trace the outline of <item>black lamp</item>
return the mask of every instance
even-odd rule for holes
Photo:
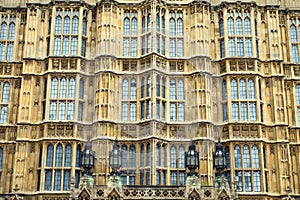
[[[225,154],[223,150],[223,147],[219,140],[217,145],[216,146],[216,150],[213,156],[213,159],[214,167],[218,172],[222,172],[226,167],[226,159]]]
[[[91,174],[90,170],[94,167],[94,161],[95,157],[93,152],[92,149],[92,144],[90,140],[88,140],[88,143],[87,141],[86,146],[84,152],[82,154],[81,165],[84,169],[86,174],[89,175]]]
[[[113,170],[111,174],[114,175],[112,174],[117,174],[118,169],[122,168],[121,167],[121,152],[119,148],[121,146],[119,146],[117,138],[116,138],[114,143],[113,148],[109,155],[109,164],[112,169]]]
[[[185,156],[185,161],[186,169],[187,167],[190,171],[189,176],[193,175],[197,175],[196,174],[195,170],[198,168],[199,168],[199,153],[196,151],[196,147],[193,141],[192,140],[191,146],[190,144],[189,149]]]

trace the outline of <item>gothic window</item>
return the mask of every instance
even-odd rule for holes
[[[170,57],[175,57],[175,53],[176,49],[175,44],[175,40],[174,39],[170,39]]]
[[[183,185],[181,186],[185,185],[185,173],[184,172],[180,172],[179,175],[179,185]]]
[[[68,92],[68,98],[74,98],[75,96],[75,80],[72,76],[69,81]]]
[[[242,173],[241,171],[240,171],[236,171],[235,174],[235,178],[237,182],[236,184],[236,188],[237,192],[241,192],[243,189]]]
[[[236,20],[236,35],[242,35],[243,31],[242,20],[239,16]]]
[[[158,12],[156,15],[156,31],[160,31],[160,15]]]
[[[64,191],[66,191],[70,190],[70,180],[71,182],[70,174],[70,170],[65,170],[64,173],[63,188]]]
[[[136,146],[132,145],[130,147],[129,157],[130,163],[130,167],[132,168],[136,167],[136,152],[135,147]]]
[[[69,53],[69,38],[65,37],[63,39],[62,54],[64,55],[68,55]]]
[[[246,145],[245,144],[243,152],[243,156],[244,168],[250,168],[250,151],[248,146]]]
[[[60,11],[57,12],[58,16],[56,18],[55,33],[56,34],[60,34],[62,30],[62,18],[63,17],[59,16]]]
[[[85,37],[87,34],[87,22],[86,18],[83,18],[82,25],[82,33]]]
[[[5,52],[5,45],[1,43],[0,44],[0,60],[4,60]]]
[[[292,42],[297,42],[296,25],[295,27],[295,25],[291,25],[290,28],[290,38]]]
[[[239,92],[240,96],[240,99],[246,99],[246,84],[244,79],[240,79],[240,94]]]
[[[45,179],[44,190],[46,191],[50,191],[52,188],[52,171],[50,170],[46,170],[45,175]]]
[[[130,21],[128,17],[125,17],[124,22],[124,35],[129,35],[130,33]]]
[[[70,32],[70,17],[68,16],[67,15],[64,19],[64,34],[69,34]]]
[[[171,80],[170,81],[170,100],[175,100],[176,98],[176,83],[174,79],[173,79]]]
[[[159,97],[160,95],[160,77],[161,76],[157,75],[156,80],[156,96]]]
[[[81,146],[79,145],[77,145],[76,150],[76,159],[75,166],[77,167],[81,167]]]
[[[179,153],[178,164],[179,166],[177,167],[181,168],[185,168],[185,151],[183,146],[180,146],[179,149]]]
[[[6,84],[5,82],[3,86],[2,99],[2,103],[8,103],[9,99],[10,89],[10,85],[7,81]]]
[[[61,81],[60,84],[60,98],[65,98],[66,96],[66,86],[67,82],[66,84],[66,78],[64,77],[59,81]]]
[[[78,34],[78,30],[79,18],[76,16],[75,15],[72,19],[72,34]]]
[[[63,154],[62,150],[62,146],[60,143],[58,146],[57,144],[56,151],[56,157],[55,166],[57,167],[61,167],[62,165],[62,154]]]
[[[147,31],[150,32],[151,30],[151,14],[148,14],[147,19]]]
[[[160,166],[160,154],[161,156],[160,151],[160,146],[158,143],[156,146],[156,166]]]
[[[235,57],[235,40],[233,39],[229,39],[229,56],[233,57],[234,55]]]
[[[246,55],[247,57],[251,57],[252,55],[252,40],[250,39],[246,39]]]
[[[150,97],[151,93],[151,78],[149,75],[147,78],[147,89],[146,94],[147,92],[147,97]]]
[[[151,159],[151,155],[150,152],[151,154],[150,149],[150,145],[148,142],[146,149],[146,165],[149,166],[150,166]]]
[[[53,166],[53,161],[54,149],[53,145],[48,145],[47,149],[46,162],[46,166],[51,167]]]
[[[178,18],[177,21],[177,36],[182,36],[183,34],[183,20],[180,18]]]
[[[223,38],[221,41],[220,39],[220,57],[223,58],[225,57],[225,43]]]
[[[82,39],[82,43],[81,52],[81,56],[85,57],[86,55],[86,39]]]
[[[8,61],[12,60],[13,54],[13,44],[8,44],[7,49],[7,55],[6,60]]]
[[[126,120],[130,119],[130,121],[136,121],[136,81],[135,79],[131,79],[130,82],[130,87],[128,79],[124,79],[122,85],[122,120],[124,121],[128,121]],[[130,99],[128,98],[129,94],[129,90],[130,92]],[[133,100],[135,101],[132,101]]]
[[[170,153],[170,163],[171,161],[170,166],[172,168],[176,168],[177,167],[176,162],[177,158],[176,151],[176,147],[175,146],[171,146]]]
[[[125,145],[123,145],[121,151],[122,149],[122,165],[123,169],[125,167],[127,167],[127,146]]]
[[[135,79],[131,79],[130,92],[130,99],[132,100],[136,100],[136,80]]]
[[[241,168],[241,153],[240,146],[236,145],[234,149],[234,158],[235,168]]]
[[[73,120],[74,118],[74,102],[68,102],[68,109],[67,116],[67,120]]]
[[[84,82],[83,78],[80,79],[79,88],[79,97],[80,99],[84,99]]]
[[[252,148],[252,167],[255,168],[259,168],[259,159],[258,150],[257,146],[254,145]]]
[[[56,118],[56,102],[54,101],[50,101],[50,108],[49,119],[51,120],[55,120]]]
[[[161,165],[162,167],[166,167],[166,145],[162,145],[161,150]]]
[[[229,17],[231,18],[228,18],[228,35],[234,35],[234,22],[233,18]]]
[[[223,19],[220,19],[219,23],[219,27],[220,37],[223,37],[224,35],[224,23]]]
[[[222,87],[222,100],[226,100],[227,98],[227,89],[226,80],[223,80]]]
[[[131,34],[133,35],[137,35],[137,31],[138,27],[137,22],[137,18],[134,16],[132,19],[132,20],[131,24],[132,22],[131,27]],[[136,16],[136,13],[135,14]]]
[[[64,120],[65,116],[65,102],[59,102],[59,109],[58,120]]]
[[[146,33],[145,32],[146,27],[145,29],[146,26],[146,19],[144,15],[142,18],[142,33]]]
[[[140,148],[140,166],[143,167],[144,165],[144,144],[142,144]]]
[[[15,24],[12,22],[9,26],[8,39],[10,40],[14,40],[15,32]]]
[[[61,183],[60,185],[61,181],[61,171],[59,170],[55,170],[54,183],[54,189],[55,191],[59,191],[61,188]]]
[[[249,79],[248,82],[248,98],[250,99],[254,99],[255,98],[255,94],[254,81],[251,79]]]
[[[123,82],[122,86],[123,84],[122,88],[123,87],[122,91],[123,91],[122,95],[122,99],[125,100],[129,99],[128,98],[128,86],[129,88],[128,84],[128,80],[126,79],[124,79]]]
[[[250,114],[250,121],[256,121],[256,104],[254,103],[250,103],[250,110],[249,108]]]
[[[248,119],[248,115],[247,104],[245,103],[241,103],[240,106],[240,111],[241,121],[247,121]]]
[[[173,11],[170,12],[169,26],[170,30],[169,35],[170,35],[169,44],[169,56],[172,57],[183,57],[184,53],[183,38],[183,16],[182,11],[179,11],[176,13]]]
[[[232,121],[238,121],[238,103],[232,103]]]
[[[225,149],[226,164],[226,168],[229,169],[230,169],[230,151],[228,146],[226,146]]]
[[[251,35],[251,27],[250,20],[247,16],[244,20],[244,27],[245,35]]]
[[[55,37],[54,42],[54,55],[59,55],[60,53],[60,48],[61,38],[57,37]]]
[[[6,21],[4,20],[7,20],[3,17],[2,16],[2,21],[3,21],[5,22],[2,22],[1,27],[0,34],[0,38],[1,40],[5,40],[6,39],[7,25]]]
[[[237,49],[238,55],[239,57],[243,57],[244,55],[244,48],[243,39],[239,38],[238,40],[237,38]]]
[[[169,22],[170,32],[170,36],[174,36],[175,34],[175,22],[174,18],[171,18]]]
[[[65,149],[65,157],[64,166],[69,167],[71,166],[72,152],[72,148],[70,144],[68,144]]]

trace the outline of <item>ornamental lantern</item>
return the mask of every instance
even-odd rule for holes
[[[213,156],[214,167],[217,171],[221,171],[225,169],[226,167],[226,159],[225,154],[223,150],[222,144],[221,144],[219,139],[217,146],[216,144],[216,150]]]
[[[89,175],[90,175],[90,171],[94,166],[94,158],[95,160],[94,152],[92,152],[92,144],[90,140],[88,140],[88,143],[87,141],[86,146],[84,152],[82,154],[81,165],[84,169],[86,174]]]
[[[195,171],[198,167],[199,169],[199,154],[196,150],[196,147],[193,141],[192,140],[191,146],[190,144],[189,149],[185,156],[185,160],[186,168],[188,168],[190,171],[189,175],[196,175]]]
[[[109,166],[112,168],[113,172],[112,170],[112,175],[115,174],[117,174],[118,169],[120,169],[121,165],[121,150],[120,152],[118,141],[116,137],[113,147],[113,148],[109,155]]]

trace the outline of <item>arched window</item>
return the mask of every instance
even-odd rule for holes
[[[69,53],[69,38],[68,37],[64,37],[63,39],[62,54],[64,55],[68,55]]]
[[[54,77],[51,82],[51,93],[50,97],[53,98],[57,98],[58,86],[58,79],[55,77]]]
[[[59,55],[60,53],[60,48],[61,38],[59,37],[55,37],[54,42],[54,55]]]
[[[165,18],[163,15],[161,18],[161,24],[162,32],[164,35],[165,31]]]
[[[62,30],[62,17],[61,16],[57,16],[56,19],[55,30],[55,34],[60,34]]]
[[[4,83],[2,95],[2,103],[8,103],[9,99],[10,89],[10,85],[7,81],[6,83]]]
[[[166,167],[166,145],[162,145],[161,150],[161,165],[162,167]]]
[[[58,167],[62,166],[62,157],[63,159],[62,155],[63,157],[62,146],[61,144],[58,144],[56,148],[56,155],[55,166]]]
[[[228,35],[234,35],[234,22],[233,18],[229,17],[231,18],[228,18]]]
[[[251,79],[249,79],[248,84],[248,98],[250,99],[254,99],[255,98],[255,94],[254,81]]]
[[[147,157],[146,158],[146,165],[149,166],[150,164],[151,159],[150,150],[150,145],[148,142],[146,152],[147,156],[146,154]]]
[[[160,151],[160,146],[158,143],[156,146],[156,166],[160,166],[160,154],[161,156]]]
[[[177,36],[182,36],[183,34],[183,20],[180,18],[178,18],[177,21]]]
[[[74,16],[72,19],[72,34],[78,34],[78,26],[79,20],[77,16]]]
[[[296,25],[295,27],[295,25],[291,25],[290,28],[290,37],[292,42],[297,42]]]
[[[157,75],[156,80],[156,96],[158,96],[159,98],[160,94],[160,77],[161,76]]]
[[[231,99],[237,99],[238,98],[237,83],[235,79],[232,79],[231,82]]]
[[[142,78],[141,83],[141,98],[144,98],[145,96],[145,80],[146,79]]]
[[[225,152],[226,164],[226,168],[229,169],[230,169],[230,150],[228,146],[225,147]]]
[[[0,146],[0,170],[2,170],[2,167],[3,163],[2,165],[3,161],[3,150]]]
[[[66,82],[66,78],[64,77],[62,77],[60,81],[60,98],[65,98],[66,96],[66,87],[67,83]]]
[[[67,15],[64,19],[64,34],[69,34],[70,32],[70,17],[68,16]]]
[[[144,15],[142,18],[142,33],[145,33],[146,26],[145,28],[146,25],[146,21],[145,23],[146,20]]]
[[[69,81],[68,92],[68,98],[74,98],[75,96],[75,80],[72,76]]]
[[[140,148],[140,166],[143,167],[144,165],[144,144],[142,144]]]
[[[176,81],[173,79],[171,79],[170,82],[170,100],[175,100],[176,98]]]
[[[244,27],[245,35],[251,35],[251,27],[250,20],[247,16],[244,20]]]
[[[248,146],[246,144],[244,147],[243,154],[243,158],[244,168],[250,168],[250,151]]]
[[[240,99],[246,99],[246,84],[244,79],[241,79],[239,85],[240,83]]]
[[[184,83],[182,79],[179,79],[178,82],[178,98],[179,100],[183,100],[184,98]]]
[[[138,27],[137,23],[137,19],[135,17],[132,19],[131,34],[133,35],[137,35],[137,27]]]
[[[84,82],[83,78],[80,79],[79,90],[79,98],[82,99],[84,98]]]
[[[148,14],[147,19],[147,31],[151,31],[151,14]]]
[[[160,16],[158,12],[156,15],[156,30],[159,31],[160,31]]]
[[[131,145],[130,147],[129,158],[130,162],[130,166],[131,168],[136,167],[136,150],[134,145]]]
[[[6,40],[7,25],[5,22],[1,24],[0,37],[1,40]]]
[[[147,78],[147,96],[148,98],[151,94],[151,78],[149,75]]]
[[[175,19],[173,18],[171,18],[169,22],[170,34],[170,36],[175,36]]]
[[[180,168],[185,168],[185,151],[183,146],[181,146],[179,147],[179,151],[178,166]]]
[[[47,149],[46,164],[47,167],[52,167],[53,165],[54,148],[52,144],[51,144],[49,145],[48,145]]]
[[[70,144],[67,144],[65,150],[65,157],[64,166],[69,167],[71,166],[72,150],[72,148]]]
[[[252,148],[252,167],[255,168],[259,168],[259,160],[258,149],[256,145],[255,144]]]
[[[12,22],[9,26],[8,39],[10,40],[14,40],[15,32],[15,24],[13,23]]]
[[[162,77],[162,98],[165,98],[165,79],[166,78]]]
[[[121,162],[122,166],[123,167],[127,167],[127,147],[128,146],[124,145],[122,147],[122,164]]]
[[[79,145],[77,145],[76,150],[76,160],[75,167],[81,167],[81,146]]]
[[[241,153],[240,148],[237,144],[234,149],[234,158],[235,168],[241,168]]]
[[[220,19],[219,23],[219,27],[220,37],[224,36],[224,23],[223,19]]]
[[[222,100],[226,100],[227,98],[227,91],[226,80],[223,80],[222,87]]]
[[[297,104],[300,104],[300,84],[297,84],[296,87],[296,100]]]
[[[127,16],[124,20],[124,35],[129,35],[130,33],[130,21],[128,17]]]
[[[136,98],[136,80],[135,79],[131,79],[130,88],[130,98],[131,100],[135,100]]]
[[[6,60],[10,61],[11,59],[12,61],[13,55],[13,51],[14,45],[12,44],[8,44],[7,51]]]
[[[124,79],[122,85],[122,98],[123,100],[127,100],[128,98],[128,80],[126,79]]]
[[[171,146],[170,153],[170,163],[171,161],[170,166],[172,168],[176,168],[176,162],[177,158],[176,153],[176,147],[175,146]]]
[[[82,31],[82,33],[85,37],[87,34],[87,22],[86,18],[83,18]]]
[[[242,19],[239,17],[236,19],[236,34],[238,35],[242,35],[243,33]]]

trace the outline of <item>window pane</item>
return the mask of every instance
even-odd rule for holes
[[[8,103],[10,91],[10,84],[6,82],[7,83],[4,83],[2,95],[2,103]]]
[[[241,114],[241,121],[247,121],[248,120],[248,116],[247,103],[241,103],[240,116]]]
[[[261,191],[261,187],[260,184],[261,186],[260,181],[260,172],[258,171],[256,172],[254,172],[254,192],[260,192]]]
[[[56,18],[55,33],[56,34],[60,34],[62,29],[62,18],[59,16],[57,17]]]
[[[51,82],[51,96],[50,94],[51,98],[57,98],[58,86],[58,79],[57,78],[53,78]]]
[[[229,18],[228,21],[228,35],[234,35],[234,22],[233,18]]]
[[[74,102],[69,102],[68,105],[67,121],[68,120],[73,120],[74,118]]]
[[[122,103],[122,121],[128,121],[128,104],[126,103]]]
[[[172,146],[170,152],[170,163],[171,161],[170,166],[172,168],[176,168],[176,159],[177,161],[176,154],[176,147],[174,146]]]
[[[55,170],[54,185],[54,189],[55,191],[59,191],[61,187],[61,171],[57,170]]]
[[[65,98],[66,96],[66,86],[67,82],[66,84],[66,79],[67,78],[63,77],[60,82],[60,98]]]
[[[136,152],[135,147],[136,146],[132,145],[130,147],[130,152],[129,156],[130,162],[130,167],[136,167]]]
[[[78,34],[78,21],[79,21],[77,16],[76,16],[72,18],[72,34]]]
[[[254,103],[250,103],[250,121],[256,121],[256,104]]]
[[[60,53],[60,43],[61,39],[59,37],[55,37],[54,42],[54,55],[59,55]]]
[[[70,17],[65,17],[64,20],[64,34],[69,34],[70,32]]]
[[[0,44],[0,60],[4,60],[5,52],[5,48],[4,44]]]
[[[236,171],[235,174],[236,179],[237,183],[236,182],[237,186],[236,184],[236,190],[239,192],[241,192],[243,189],[242,174],[242,172],[238,171]]]
[[[176,98],[176,84],[175,80],[172,79],[170,82],[170,100],[175,100]]]
[[[58,120],[64,120],[65,118],[65,103],[64,102],[60,102],[59,105],[59,111]]]
[[[229,56],[235,56],[235,39],[229,39]]]
[[[177,167],[181,168],[185,168],[185,151],[183,146],[180,146],[179,149],[179,153],[178,164],[179,166]]]
[[[12,23],[9,25],[9,29],[8,38],[10,40],[14,40],[15,30],[15,25],[16,24]]]
[[[178,121],[184,121],[184,103],[179,103],[178,106]]]
[[[220,37],[224,36],[224,22],[222,18],[219,22],[219,27]]]
[[[54,149],[53,145],[48,145],[47,149],[46,164],[47,167],[52,167],[53,165],[53,157]]]
[[[71,165],[72,152],[72,148],[70,144],[69,143],[66,147],[65,152],[65,157],[64,166],[70,167]]]
[[[257,146],[254,145],[252,148],[252,167],[255,168],[259,168],[259,159],[258,150]]]
[[[255,97],[255,93],[254,82],[251,78],[248,82],[248,98],[250,99],[254,99]]]
[[[251,172],[246,172],[248,171],[244,172],[245,186],[245,192],[251,192],[252,188],[251,176]]]
[[[246,99],[246,84],[244,79],[241,79],[240,82],[240,99]]]
[[[237,83],[235,79],[232,79],[231,82],[231,99],[237,99],[238,95],[237,88]]]
[[[246,39],[246,55],[247,57],[251,57],[252,55],[252,40],[250,39]]]
[[[64,177],[63,180],[64,178],[63,185],[63,190],[70,190],[70,170],[65,170],[64,173]]]
[[[56,118],[56,102],[52,101],[50,103],[50,107],[49,120],[55,120]]]
[[[130,85],[130,98],[131,100],[135,100],[136,98],[136,80],[134,79],[132,79]]]
[[[177,36],[182,36],[183,34],[183,21],[180,17],[178,20],[177,18]]]
[[[244,147],[243,158],[244,164],[244,168],[250,168],[250,151],[248,146],[246,144]]]
[[[170,121],[176,121],[176,104],[175,103],[171,103],[170,106]]]
[[[227,98],[227,91],[226,80],[223,80],[222,87],[222,100],[226,100]]]
[[[126,17],[124,20],[124,35],[129,35],[130,33],[130,22],[129,18]]]
[[[9,61],[13,59],[13,53],[14,45],[13,44],[9,44],[7,48],[7,56],[6,57],[7,61]]]
[[[136,103],[131,103],[130,106],[130,121],[136,121]]]
[[[1,24],[0,39],[2,40],[6,40],[7,25],[5,22]]]
[[[251,30],[250,19],[249,18],[245,18],[244,21],[244,22],[245,35],[251,35]]]
[[[63,55],[68,55],[69,53],[69,38],[65,37],[64,36],[63,43]]]
[[[126,79],[123,80],[122,89],[122,98],[123,100],[127,100],[128,98],[128,80]]]
[[[62,146],[60,143],[56,148],[56,157],[55,166],[60,166],[58,167],[62,166],[62,157],[63,159],[62,154]]]
[[[236,21],[236,34],[238,35],[242,35],[243,31],[242,28],[243,30],[242,23],[242,19],[241,18],[237,18]]]
[[[234,160],[235,168],[241,168],[241,153],[240,148],[239,146],[235,146],[234,151]]]
[[[45,175],[45,180],[44,189],[45,191],[49,191],[52,190],[52,170],[46,170]]]
[[[238,121],[238,103],[232,103],[232,121]]]
[[[135,18],[132,19],[132,23],[131,34],[133,35],[137,35],[137,19]]]
[[[75,98],[75,80],[73,77],[69,79],[68,94],[68,98]]]
[[[298,45],[292,45],[292,62],[297,63],[299,62],[299,56]]]
[[[240,37],[237,41],[237,45],[238,55],[239,57],[243,57],[244,55],[244,48],[243,39],[240,39]]]
[[[297,41],[296,26],[292,25],[290,28],[290,36],[291,42],[297,42]]]

